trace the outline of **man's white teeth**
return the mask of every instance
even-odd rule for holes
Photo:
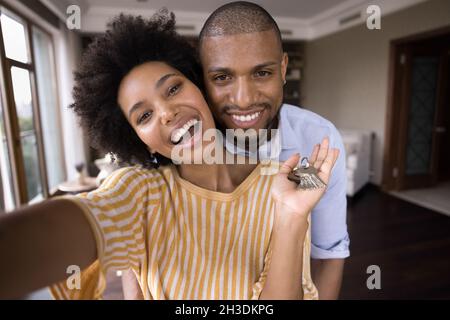
[[[191,119],[182,127],[178,129],[174,130],[171,136],[171,142],[174,143],[178,143],[181,139],[188,131],[191,127],[198,123],[198,120],[196,119]]]
[[[257,112],[249,115],[243,116],[236,115],[232,115],[233,119],[234,119],[241,122],[247,122],[255,119],[259,116],[261,112]]]

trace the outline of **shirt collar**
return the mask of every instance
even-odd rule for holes
[[[284,104],[283,104],[280,109],[280,120],[279,125],[278,127],[281,134],[281,143],[282,149],[292,149],[297,147],[294,143],[295,137],[296,135],[288,120],[286,112],[283,112],[283,108]]]

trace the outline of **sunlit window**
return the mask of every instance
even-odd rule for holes
[[[54,64],[52,36],[18,15],[0,7],[1,33],[5,56],[1,57],[6,67],[2,69],[3,85],[2,91],[4,95],[2,101],[0,122],[1,128],[0,133],[1,143],[0,148],[2,199],[2,208],[10,210],[19,205],[37,201],[49,196],[51,190],[65,179],[61,132]],[[32,53],[29,48],[34,48]]]
[[[12,18],[7,15],[2,13],[0,17],[1,21],[2,33],[5,50],[6,57],[13,59],[17,61],[25,63],[29,62],[29,55],[27,46],[26,35],[24,25]]]

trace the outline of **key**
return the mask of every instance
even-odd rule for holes
[[[327,185],[322,181],[318,175],[317,169],[313,166],[309,164],[307,157],[302,158],[300,167],[296,167],[289,173],[288,178],[289,180],[297,183],[299,188],[306,190],[322,188],[325,188]]]

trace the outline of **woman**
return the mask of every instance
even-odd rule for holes
[[[193,49],[175,33],[173,14],[158,13],[150,20],[122,15],[115,19],[107,32],[91,45],[76,76],[74,109],[95,146],[114,153],[120,160],[133,164],[112,173],[97,190],[75,196],[61,197],[35,205],[22,208],[0,220],[0,254],[8,264],[2,263],[0,267],[0,298],[15,297],[67,278],[68,267],[75,265],[85,270],[80,289],[66,281],[52,287],[57,298],[99,298],[104,290],[105,274],[108,270],[134,270],[145,299],[287,299],[316,298],[317,294],[309,274],[309,253],[308,214],[323,194],[324,189],[300,190],[286,177],[299,161],[299,155],[294,155],[281,166],[278,175],[261,175],[262,164],[205,164],[195,151],[217,142],[205,141],[199,137],[209,129],[215,129],[214,120],[201,92],[200,72]],[[315,148],[310,160],[319,171],[320,177],[326,184],[338,154],[337,150],[328,150],[328,140],[324,139],[321,145]],[[192,158],[196,164],[169,164],[175,152],[183,158]]]

